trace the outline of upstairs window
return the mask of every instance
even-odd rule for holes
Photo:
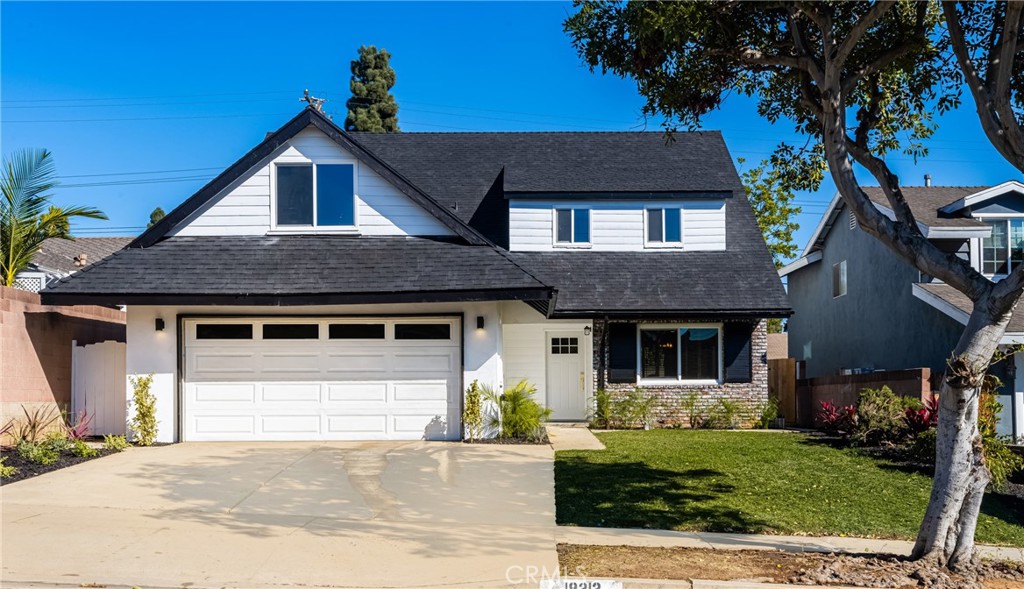
[[[646,209],[646,219],[647,229],[646,242],[649,247],[682,247],[681,209],[677,208]]]
[[[992,228],[991,236],[982,239],[982,273],[988,275],[1006,275],[1024,261],[1024,219],[1019,218],[985,220]]]
[[[832,274],[832,294],[833,298],[837,298],[847,294],[847,266],[846,259],[833,265]]]
[[[591,241],[590,230],[590,210],[583,208],[567,208],[563,209],[555,209],[555,243],[562,246],[583,245],[589,245]]]
[[[276,166],[276,224],[280,227],[353,227],[355,222],[354,166],[350,164],[281,164]]]

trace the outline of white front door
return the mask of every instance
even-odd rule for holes
[[[546,392],[546,403],[553,411],[551,419],[565,421],[582,420],[586,418],[586,374],[587,358],[583,331],[560,331],[547,333]]]

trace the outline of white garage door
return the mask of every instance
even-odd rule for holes
[[[240,319],[190,319],[185,321],[184,359],[183,438],[188,441],[243,440],[377,440],[459,439],[460,435],[461,383],[460,324],[458,318],[436,318],[332,319],[282,318]]]

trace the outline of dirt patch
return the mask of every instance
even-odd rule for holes
[[[5,485],[71,466],[83,462],[100,458],[113,452],[112,450],[98,449],[99,455],[91,457],[80,457],[67,452],[61,452],[57,461],[50,464],[44,465],[26,460],[16,451],[12,449],[4,449],[0,455],[5,458],[4,465],[17,468],[17,473],[10,477],[4,477],[0,482]]]
[[[1024,589],[1024,564],[986,562],[979,568],[979,578],[967,578],[944,571],[923,569],[920,565],[892,556],[858,556],[811,553],[790,553],[777,551],[723,550],[692,548],[657,548],[614,546],[588,546],[560,544],[558,550],[560,566],[571,575],[619,579],[626,578],[648,578],[682,580],[697,579],[731,581],[751,581],[776,583],[862,586],[892,589]]]

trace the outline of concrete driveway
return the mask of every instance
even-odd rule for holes
[[[2,578],[5,586],[36,582],[78,585],[91,583],[149,587],[263,587],[285,585],[352,587],[475,586],[538,585],[526,577],[529,567],[556,568],[552,449],[546,446],[508,446],[429,442],[367,443],[190,443],[154,448],[137,448],[0,488],[2,499]]]

